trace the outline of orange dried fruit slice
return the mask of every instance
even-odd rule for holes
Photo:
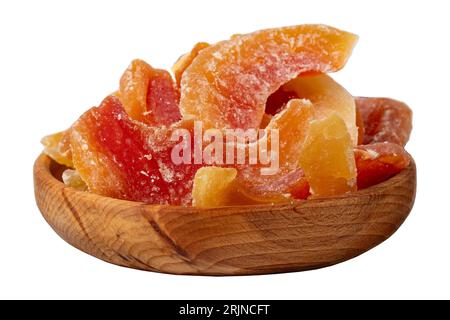
[[[409,155],[402,146],[394,143],[376,143],[372,144],[359,146],[355,148],[355,158],[358,174],[357,179],[358,189],[363,189],[382,182],[390,178],[404,169],[410,164],[411,159]]]
[[[149,125],[169,125],[180,120],[181,117],[179,109],[179,92],[175,85],[171,76],[167,71],[153,68],[148,64],[141,60],[134,60],[122,76],[120,82],[119,97],[126,111],[132,119],[143,122]]]
[[[323,25],[302,25],[258,31],[250,34],[234,36],[229,40],[212,45],[200,51],[182,77],[180,107],[183,116],[190,116],[204,122],[205,127],[224,128],[258,128],[264,115],[266,100],[273,93],[283,84],[295,78],[302,73],[314,71],[323,73],[337,71],[344,66],[357,40],[355,35]]]
[[[55,161],[59,163],[68,167],[73,167],[72,154],[70,143],[70,128],[68,130],[49,135],[41,139],[41,143],[43,144],[44,148],[44,152]]]
[[[370,144],[380,142],[389,142],[398,144],[404,146],[408,142],[412,127],[412,111],[405,103],[391,99],[385,98],[371,98],[360,97],[356,98],[356,105],[363,119],[365,129],[364,134],[363,144]]]
[[[315,119],[321,119],[326,118],[333,113],[337,114],[345,123],[354,145],[356,146],[358,142],[358,128],[356,124],[356,115],[355,100],[351,94],[329,76],[325,74],[318,74],[320,75],[301,76],[282,86],[281,90],[288,92],[293,92],[300,98],[310,100],[314,106],[313,109]]]
[[[308,132],[309,124],[312,119],[313,106],[308,100],[294,99],[289,101],[285,109],[273,117],[266,128],[266,135],[258,141],[260,151],[265,150],[278,153],[278,170],[275,172],[265,172],[270,174],[263,174],[261,169],[268,166],[260,164],[252,165],[238,166],[238,178],[239,182],[249,194],[253,194],[257,197],[267,197],[273,200],[278,198],[283,200],[290,192],[290,190],[305,176],[299,166],[299,160],[302,148]],[[274,142],[278,144],[278,150],[275,149],[271,137],[270,131],[276,129],[278,133],[278,141]]]
[[[208,47],[209,45],[208,43],[204,42],[198,42],[193,48],[190,52],[185,54],[180,57],[172,67],[172,71],[175,77],[176,82],[178,87],[180,87],[181,83],[181,79],[184,72],[191,64],[194,59],[196,58],[200,51]]]
[[[353,144],[345,123],[337,114],[332,114],[328,118],[311,121],[310,130],[303,147],[300,158],[300,165],[304,172],[307,180],[311,188],[312,195],[316,197],[331,196],[345,193],[356,190],[356,171],[355,160],[353,150]]]

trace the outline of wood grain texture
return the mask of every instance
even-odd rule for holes
[[[109,198],[67,187],[59,179],[62,168],[48,157],[42,154],[35,162],[34,171],[35,194],[38,207],[47,221],[62,238],[80,250],[113,264],[150,271],[178,274],[209,275],[247,275],[299,271],[329,266],[352,258],[372,248],[390,237],[406,219],[414,203],[416,184],[416,169],[413,161],[410,166],[388,181],[364,190],[338,197],[294,202],[269,206],[247,206],[205,209],[183,207],[151,205]]]

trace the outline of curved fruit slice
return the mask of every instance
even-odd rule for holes
[[[179,108],[179,93],[174,84],[171,76],[167,71],[153,68],[145,62],[141,60],[134,60],[121,77],[120,84],[119,96],[126,111],[132,119],[140,121],[150,125],[169,125],[181,119]]]
[[[71,140],[75,167],[92,192],[112,197],[155,204],[170,204],[177,205],[190,203],[193,177],[199,166],[193,165],[182,165],[176,166],[171,160],[171,151],[176,142],[170,141],[172,128],[162,128],[150,127],[136,121],[131,120],[125,112],[119,100],[115,97],[110,96],[103,101],[100,107],[90,109],[73,125]]]
[[[356,190],[356,168],[352,142],[345,123],[338,115],[334,114],[325,119],[312,121],[309,133],[304,144],[300,158],[300,166],[305,171],[306,178],[310,185],[312,194],[317,197],[337,195]]]
[[[289,102],[284,110],[274,116],[266,128],[266,133],[264,137],[258,141],[260,150],[265,150],[269,147],[271,152],[278,155],[278,170],[265,175],[261,173],[261,169],[268,166],[259,164],[255,165],[238,166],[238,181],[245,189],[249,194],[253,194],[257,197],[264,197],[272,199],[274,201],[285,198],[289,194],[291,190],[305,176],[299,166],[299,160],[301,151],[308,132],[310,122],[312,118],[312,104],[306,100],[294,99]],[[271,130],[277,130],[278,134],[278,141],[272,141]]]
[[[192,195],[193,195],[193,206],[202,208],[217,207],[237,205],[244,205],[270,203],[270,199],[264,198],[254,198],[246,192],[245,188],[241,186],[236,178],[237,176],[237,170],[234,168],[208,167],[203,167],[198,170],[194,179]]]
[[[300,76],[279,88],[286,92],[294,92],[300,98],[309,100],[313,103],[314,119],[323,119],[329,117],[332,113],[336,113],[345,123],[354,145],[356,146],[358,142],[358,129],[356,122],[355,99],[346,90],[329,76],[325,74],[306,76]]]
[[[178,87],[180,87],[181,81],[182,76],[185,70],[191,65],[192,61],[196,58],[200,51],[204,49],[209,46],[209,44],[205,42],[198,42],[193,48],[190,52],[185,54],[179,58],[173,66],[172,71],[175,77],[176,82]]]
[[[359,146],[355,148],[355,158],[358,174],[357,179],[358,189],[366,188],[384,181],[395,175],[408,166],[411,160],[409,155],[402,146],[392,143],[376,143],[374,144]]]
[[[41,143],[42,143],[44,147],[44,151],[47,155],[60,164],[64,165],[68,167],[73,167],[72,154],[70,143],[70,128],[68,130],[49,135],[41,139]]]
[[[365,130],[363,143],[368,144],[380,142],[389,142],[398,144],[404,146],[408,142],[412,127],[412,111],[406,104],[392,99],[384,98],[371,98],[359,97],[355,99],[356,105],[363,119]]]
[[[264,30],[245,35],[237,35],[230,39],[201,50],[190,66],[184,73],[181,83],[181,96],[180,105],[181,113],[185,116],[191,116],[204,122],[205,127],[224,128],[258,128],[261,122],[267,98],[283,84],[295,78],[300,74],[311,71],[324,73],[337,71],[344,66],[356,42],[357,37],[352,34],[322,25],[301,25],[297,26]]]

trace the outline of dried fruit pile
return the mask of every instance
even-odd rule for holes
[[[409,165],[410,157],[404,149],[411,131],[412,113],[406,105],[395,100],[376,98],[355,98],[326,74],[343,68],[357,40],[355,35],[323,25],[302,25],[291,27],[264,30],[244,35],[235,35],[231,39],[214,44],[198,43],[191,52],[181,57],[173,67],[175,81],[167,71],[153,68],[142,60],[133,61],[120,80],[119,90],[82,115],[68,130],[43,138],[45,152],[57,162],[68,167],[63,177],[67,185],[107,196],[152,204],[193,205],[200,207],[269,203],[313,197],[333,196],[366,188],[390,178]],[[199,121],[203,130],[214,129],[221,135],[233,130],[260,129],[260,136],[223,143],[214,138],[208,146],[194,139]],[[278,141],[276,154],[278,163],[275,173],[263,174],[269,163],[253,163],[250,156],[253,149],[266,156]],[[175,150],[183,161],[174,161]],[[245,157],[239,159],[239,150]],[[228,154],[230,145],[234,153]]]

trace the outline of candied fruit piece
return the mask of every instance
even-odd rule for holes
[[[73,125],[71,140],[74,164],[80,175],[88,186],[90,191],[107,196],[124,199],[157,204],[172,204],[177,205],[190,203],[193,178],[199,166],[193,165],[182,165],[176,166],[171,160],[171,151],[175,143],[170,141],[171,130],[164,128],[149,127],[139,122],[131,120],[125,112],[120,102],[116,97],[110,96],[103,101],[100,107],[90,109]]]
[[[331,113],[336,113],[345,123],[352,139],[354,145],[357,145],[358,139],[358,129],[356,124],[355,103],[353,96],[349,94],[346,90],[329,76],[325,74],[318,74],[320,75],[300,76],[293,80],[282,86],[281,90],[285,90],[288,92],[293,92],[300,98],[307,99],[312,102],[315,119],[320,119],[327,118]]]
[[[68,130],[49,135],[41,139],[41,142],[44,146],[44,152],[54,160],[60,164],[64,165],[68,167],[73,167],[72,154],[70,143],[70,128]]]
[[[300,158],[300,165],[304,172],[307,180],[310,184],[312,195],[316,197],[331,196],[340,194],[356,190],[356,168],[352,142],[344,121],[336,114],[332,114],[328,118],[312,121],[310,125],[310,130],[303,147]]]
[[[68,169],[63,172],[62,177],[63,182],[68,186],[76,189],[82,191],[87,191],[88,189],[87,185],[86,184],[82,179],[78,172],[78,171],[72,169]]]
[[[344,66],[357,39],[355,35],[323,25],[301,25],[290,27],[264,30],[249,34],[233,36],[230,40],[220,42],[201,50],[188,69],[184,72],[181,83],[181,94],[180,105],[181,113],[185,116],[191,116],[204,122],[205,127],[224,128],[258,128],[264,114],[267,98],[283,84],[305,72],[314,71],[325,73],[337,71]]]
[[[280,195],[288,195],[292,187],[296,185],[304,176],[303,172],[299,167],[299,159],[302,147],[308,132],[309,124],[312,118],[312,104],[306,100],[295,99],[289,101],[286,108],[272,118],[266,129],[266,135],[257,142],[260,144],[260,151],[270,147],[272,152],[276,151],[272,145],[270,130],[277,129],[279,138],[278,151],[278,168],[277,172],[268,172],[272,174],[262,174],[261,169],[266,166],[261,164],[253,165],[238,166],[238,178],[239,182],[249,194],[253,194],[257,197],[268,197],[272,199],[280,198]]]
[[[190,52],[185,54],[180,57],[172,67],[172,71],[175,77],[176,82],[178,87],[180,87],[181,81],[182,76],[185,70],[191,65],[192,61],[196,58],[200,51],[208,47],[209,45],[208,43],[204,42],[198,42],[193,48]]]
[[[234,168],[208,167],[203,167],[198,170],[194,179],[192,195],[193,199],[193,206],[204,208],[213,207],[217,207],[235,205],[243,205],[263,203],[268,201],[264,199],[258,199],[252,198],[246,194],[242,187],[238,183],[236,179],[237,174],[237,170]]]
[[[398,144],[404,146],[408,142],[412,127],[412,111],[407,105],[402,102],[386,98],[371,98],[359,97],[355,99],[357,107],[363,119],[364,125],[364,135],[363,144],[370,144],[380,142],[389,142]]]
[[[297,199],[306,199],[311,195],[310,191],[310,187],[308,182],[306,178],[302,178],[297,181],[297,182],[291,189],[290,191],[292,198]]]
[[[167,71],[153,68],[148,64],[141,60],[134,60],[122,76],[120,82],[119,97],[126,111],[132,119],[140,121],[150,125],[169,125],[180,120],[181,116],[179,109],[179,92],[175,85],[171,76]]]
[[[402,146],[394,143],[376,143],[368,145],[357,146],[354,151],[357,170],[358,173],[357,180],[358,189],[363,189],[384,181],[395,175],[408,166],[411,160],[409,155]]]

